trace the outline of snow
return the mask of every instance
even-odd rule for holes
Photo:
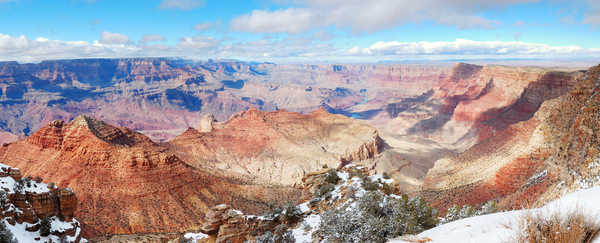
[[[14,189],[16,184],[17,184],[15,180],[11,177],[7,176],[8,177],[0,177],[0,188],[3,189],[9,193],[13,193],[15,192]]]
[[[381,183],[390,184],[394,182],[394,180],[390,178],[391,179],[385,179],[382,174],[376,174],[368,177],[372,182],[376,182],[380,181]]]
[[[429,237],[433,243],[442,242],[513,242],[519,233],[519,225],[524,215],[542,215],[546,217],[553,215],[558,215],[562,218],[575,211],[580,211],[596,219],[600,224],[600,219],[594,216],[600,215],[600,187],[595,187],[588,189],[579,191],[572,193],[552,202],[541,208],[524,210],[510,211],[473,217],[459,220],[445,224],[439,226],[421,233],[417,237],[424,238]],[[389,242],[405,242],[399,238]],[[595,243],[600,243],[600,237],[592,241]]]
[[[43,183],[39,183],[35,181],[31,180],[28,187],[27,183],[23,183],[23,192],[35,193],[36,194],[45,193],[50,192],[50,191],[47,184]],[[17,186],[18,182],[13,179],[13,178],[9,176],[4,176],[6,177],[0,177],[0,189],[2,189],[8,193],[15,193],[15,187]]]
[[[346,182],[349,178],[349,173],[347,172],[337,172],[338,177],[344,182]]]
[[[184,236],[185,239],[189,241],[195,242],[201,239],[208,238],[209,236],[205,234],[199,232],[197,233],[186,233]]]
[[[306,217],[300,225],[296,229],[292,230],[292,233],[295,239],[295,243],[308,243],[313,242],[312,239],[312,235],[319,227],[321,220],[321,219],[320,215],[314,215],[314,214]]]
[[[308,206],[310,202],[308,201],[303,203],[297,206],[302,213],[306,213],[310,211],[310,210],[309,206]]]
[[[24,185],[24,187],[23,187],[25,192],[33,193],[37,194],[50,192],[50,191],[47,184],[43,183],[38,183],[34,181],[31,181],[31,186]]]
[[[17,223],[14,225],[9,224],[6,220],[3,220],[7,228],[7,229],[11,231],[18,242],[49,242],[50,239],[53,242],[60,242],[60,237],[53,235],[51,235],[44,237],[40,235],[39,231],[30,232],[25,229],[34,225],[25,222],[21,224]],[[51,217],[51,232],[56,231],[63,232],[70,229],[74,227],[72,224],[79,224],[74,218],[72,222],[65,222],[61,221],[56,217]],[[75,236],[66,236],[65,239],[69,242],[74,242],[79,234],[81,229],[77,228]],[[39,241],[35,241],[34,239],[39,237],[41,239]],[[82,242],[86,242],[88,241],[82,238]]]
[[[73,228],[74,228],[74,225],[72,224],[76,224],[76,220],[74,219],[70,222],[68,222],[62,221],[55,216],[51,218],[51,232],[64,232]]]
[[[0,170],[7,170],[11,168],[11,167],[5,164],[0,163]]]

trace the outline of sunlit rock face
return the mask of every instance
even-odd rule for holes
[[[177,59],[159,58],[134,58],[130,59],[92,59],[45,61],[38,64],[20,64],[13,62],[0,62],[0,129],[16,135],[28,135],[53,120],[70,120],[81,114],[93,116],[114,124],[143,132],[156,141],[163,141],[174,138],[188,127],[198,127],[205,114],[213,114],[217,120],[224,121],[234,114],[252,107],[267,111],[283,109],[308,113],[326,104],[336,113],[367,119],[379,111],[389,98],[406,97],[422,93],[435,86],[450,70],[448,66],[416,65],[282,65],[266,63],[252,63],[232,61],[212,62],[195,62]],[[7,142],[16,139],[2,136]]]
[[[344,116],[331,114],[323,110],[319,110],[306,114],[285,111],[267,112],[251,109],[232,116],[228,121],[221,123],[213,123],[211,132],[201,132],[195,129],[189,129],[169,143],[171,147],[182,158],[194,166],[200,168],[217,168],[246,178],[250,178],[258,182],[276,185],[297,185],[305,174],[318,170],[326,166],[330,168],[335,168],[341,164],[371,159],[383,151],[383,143],[376,129],[362,122]]]
[[[269,187],[265,185],[259,185],[250,181],[225,175],[219,171],[200,170],[188,165],[166,146],[155,143],[144,135],[126,128],[116,127],[91,117],[79,116],[70,122],[54,121],[43,127],[27,138],[6,145],[0,148],[0,159],[8,164],[21,167],[24,174],[35,176],[41,176],[62,186],[67,186],[73,189],[79,199],[75,215],[84,225],[83,234],[90,237],[109,234],[127,234],[145,232],[175,232],[194,229],[200,227],[206,211],[216,204],[225,202],[232,203],[245,210],[258,213],[267,209],[268,203],[276,203],[280,200],[293,201],[299,198],[298,190],[290,187]],[[60,205],[69,209],[69,203]]]

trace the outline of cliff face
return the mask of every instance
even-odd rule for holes
[[[460,63],[454,66],[448,76],[441,79],[435,87],[420,95],[402,99],[387,106],[385,110],[372,119],[371,123],[378,127],[384,140],[390,145],[390,157],[396,158],[394,162],[377,163],[378,171],[391,171],[396,178],[405,182],[405,187],[415,191],[423,188],[427,190],[446,187],[445,183],[463,186],[492,174],[509,160],[516,158],[517,151],[534,149],[526,146],[540,120],[547,116],[541,113],[537,119],[535,114],[542,109],[542,104],[569,92],[583,74],[579,71],[562,71],[531,67],[483,66]],[[488,166],[483,166],[468,172],[458,172],[470,166],[466,164],[479,159],[489,161],[496,169],[484,170]],[[497,156],[503,163],[495,163],[492,158],[484,159],[491,151],[501,151],[512,155],[502,154]],[[461,173],[475,173],[471,176],[454,176]],[[440,180],[444,183],[437,185]]]
[[[0,210],[1,208],[0,218],[8,222],[6,228],[11,231],[19,242],[29,242],[35,240],[51,240],[56,241],[62,238],[68,242],[80,242],[82,239],[80,234],[81,227],[78,221],[74,219],[74,214],[76,210],[77,200],[74,192],[68,188],[59,188],[52,184],[50,185],[41,182],[41,178],[32,179],[31,177],[27,177],[23,178],[19,169],[0,164]],[[51,229],[47,232],[41,231],[42,223],[46,219]]]
[[[203,127],[206,132],[201,132],[194,129],[190,129],[169,143],[173,150],[192,165],[199,168],[216,168],[267,184],[291,185],[298,184],[303,176],[307,173],[318,170],[325,166],[332,168],[353,161],[372,159],[383,150],[383,143],[376,129],[361,122],[353,120],[343,116],[330,114],[322,110],[315,111],[305,115],[299,113],[283,111],[271,112],[265,112],[253,109],[233,115],[229,120],[223,123],[214,123],[210,129]]]
[[[499,206],[506,208],[518,208],[524,205],[534,206],[559,196],[567,188],[577,187],[575,181],[584,177],[593,172],[588,168],[584,170],[575,168],[583,168],[591,163],[596,158],[593,140],[587,127],[582,128],[577,121],[592,116],[593,112],[588,110],[587,104],[594,104],[594,97],[597,68],[593,68],[585,73],[574,74],[555,72],[541,73],[534,81],[524,85],[521,95],[510,104],[484,113],[474,120],[479,132],[478,143],[461,154],[438,160],[428,173],[423,187],[425,195],[440,208],[444,209],[455,204],[477,204],[493,199],[499,200]],[[577,142],[582,140],[592,139],[586,142]],[[563,185],[556,187],[562,181]]]
[[[164,141],[173,138],[188,127],[197,125],[205,114],[211,113],[219,120],[225,120],[234,114],[252,107],[267,111],[282,109],[301,112],[309,112],[316,109],[323,103],[331,105],[337,113],[352,112],[346,110],[365,101],[378,99],[373,107],[362,107],[370,112],[357,114],[367,118],[390,98],[409,96],[423,92],[433,87],[449,71],[448,67],[420,65],[289,65],[261,64],[231,61],[213,62],[197,62],[177,59],[159,58],[133,58],[129,59],[91,59],[48,61],[37,64],[0,63],[0,129],[16,135],[28,135],[54,120],[70,120],[81,114],[98,117],[108,122],[143,132],[156,141]]]
[[[175,232],[198,228],[202,223],[204,215],[209,208],[218,203],[228,202],[249,212],[259,212],[267,208],[267,202],[294,201],[298,196],[297,190],[290,188],[260,186],[244,180],[219,176],[219,172],[194,169],[165,147],[155,143],[141,134],[125,128],[114,127],[93,118],[81,116],[68,123],[58,121],[52,122],[26,139],[9,144],[0,149],[0,159],[11,165],[20,166],[25,173],[36,176],[42,176],[61,185],[70,187],[77,193],[79,200],[75,214],[84,224],[84,235],[91,236],[110,234],[126,234],[142,232]],[[74,206],[68,203],[60,206],[69,209]]]

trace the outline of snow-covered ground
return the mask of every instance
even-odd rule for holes
[[[525,215],[541,215],[545,216],[558,215],[561,217],[565,217],[571,213],[577,211],[582,212],[590,217],[590,220],[597,220],[600,224],[600,187],[595,187],[583,190],[568,194],[561,198],[552,202],[541,208],[525,210],[521,210],[497,213],[463,219],[448,223],[423,232],[418,235],[418,238],[427,238],[431,239],[433,243],[444,242],[487,242],[491,243],[498,242],[514,242],[519,233],[519,225]],[[389,242],[402,243],[407,242],[398,238]],[[598,237],[592,242],[600,243],[600,237]]]
[[[209,236],[205,234],[199,232],[197,233],[186,233],[183,238],[189,242],[197,242],[199,240],[206,238],[210,237]]]
[[[53,242],[60,242],[60,237],[53,235],[45,236],[41,236],[39,230],[32,232],[26,230],[27,227],[30,227],[34,225],[24,222],[20,224],[18,222],[14,225],[9,224],[5,219],[4,221],[7,229],[11,231],[11,232],[18,242],[50,242],[50,240]],[[64,232],[72,229],[76,227],[79,223],[74,219],[70,222],[61,221],[56,217],[51,217],[51,232]],[[68,242],[73,242],[76,240],[76,236],[80,235],[81,228],[77,227],[75,236],[65,236],[65,240]],[[82,238],[81,242],[86,242],[88,241]]]

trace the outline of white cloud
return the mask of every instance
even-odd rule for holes
[[[194,29],[198,31],[203,31],[208,29],[212,27],[212,23],[208,22],[203,22],[205,23],[199,23],[195,25],[194,24]]]
[[[600,54],[596,49],[587,49],[577,46],[552,46],[544,44],[522,42],[518,41],[507,42],[499,41],[477,41],[461,39],[456,39],[455,41],[447,42],[399,42],[395,41],[385,42],[378,42],[366,48],[354,47],[346,51],[350,55],[381,56],[423,55],[447,55],[451,56],[494,55],[501,57],[554,57],[558,56],[569,57],[584,56],[588,55],[592,56],[596,56]]]
[[[206,2],[203,0],[164,0],[160,3],[159,8],[164,9],[171,9],[190,10],[199,7],[203,6]]]
[[[296,34],[317,26],[321,25],[321,23],[317,22],[318,18],[310,9],[303,9],[289,8],[284,10],[269,11],[255,10],[250,14],[240,16],[232,20],[231,27],[233,30],[257,33],[268,33],[287,32]]]
[[[158,41],[163,42],[167,40],[164,36],[155,34],[147,34],[149,35],[144,35],[140,41],[143,44],[151,42],[156,42]]]
[[[296,34],[310,29],[332,25],[341,28],[349,29],[355,32],[372,32],[409,23],[416,23],[426,21],[433,21],[440,24],[455,26],[459,28],[493,28],[502,23],[498,21],[487,19],[479,15],[484,10],[509,6],[515,4],[540,1],[538,0],[491,0],[487,1],[473,0],[373,0],[368,1],[362,0],[296,0],[297,7],[271,11],[263,10],[255,10],[250,13],[236,17],[230,22],[233,30],[257,33],[270,33],[283,32]]]
[[[570,58],[585,57],[600,57],[600,49],[589,49],[576,46],[552,46],[548,45],[515,41],[511,42],[493,41],[478,41],[459,39],[447,42],[377,42],[367,47],[355,47],[348,49],[343,49],[331,43],[315,42],[310,38],[303,37],[275,38],[266,38],[253,41],[229,41],[225,42],[211,37],[203,36],[184,37],[176,44],[161,43],[157,44],[127,42],[123,44],[106,44],[99,41],[88,42],[84,41],[70,41],[52,40],[45,38],[30,39],[25,36],[15,36],[0,34],[0,61],[35,62],[52,59],[136,57],[161,56],[181,57],[193,59],[228,59],[228,58],[259,61],[314,63],[332,61],[368,62],[389,59],[401,59],[414,57],[428,59],[480,58],[551,57],[566,57]],[[153,36],[146,39],[159,40],[160,36]]]
[[[117,33],[107,32],[109,31],[106,31],[102,32],[100,41],[99,42],[103,44],[125,44],[129,42],[129,37],[125,35]]]
[[[211,37],[199,36],[196,36],[192,37],[186,37],[182,38],[178,44],[178,46],[185,48],[201,49],[210,48],[214,48],[218,46],[219,45],[219,41]]]

